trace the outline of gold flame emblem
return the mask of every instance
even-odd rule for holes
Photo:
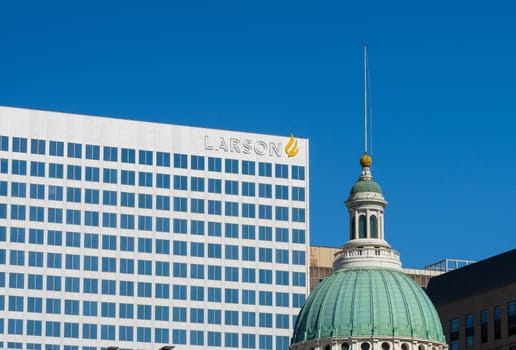
[[[287,144],[286,143],[285,151],[288,156],[289,157],[293,157],[297,155],[299,150],[298,145],[298,141],[294,138],[293,134],[291,134],[290,138]]]

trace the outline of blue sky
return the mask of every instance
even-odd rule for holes
[[[370,72],[370,105],[373,121],[372,134],[373,174],[382,187],[389,204],[386,210],[386,239],[401,253],[405,267],[421,267],[443,258],[481,259],[516,247],[516,159],[515,155],[516,7],[512,2],[448,1],[401,2],[287,1],[123,1],[46,2],[21,1],[0,3],[0,105],[22,107],[286,135],[293,133],[310,139],[311,243],[338,247],[348,239],[348,217],[344,202],[360,171],[358,160],[362,152],[362,43],[367,40]]]

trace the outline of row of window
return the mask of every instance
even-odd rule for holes
[[[492,324],[488,318],[488,311],[485,309],[481,310],[480,315],[480,341],[482,344],[488,342],[488,337],[492,339],[500,339],[502,336],[501,308],[499,304],[493,307],[492,320]],[[465,316],[464,321],[465,348],[473,348],[475,345],[475,329],[474,314],[469,314]],[[516,335],[516,300],[507,303],[507,335],[509,336]],[[460,328],[460,323],[458,318],[450,320],[450,350],[459,350],[460,348],[459,338]],[[492,335],[489,337],[488,328],[492,330]]]
[[[138,198],[138,207],[152,209],[152,195],[143,193],[137,194],[133,192],[120,192],[109,190],[103,190],[75,187],[65,187],[57,185],[31,184],[27,184],[23,182],[11,182],[10,191],[8,191],[8,181],[0,181],[0,196],[6,196],[10,193],[11,197],[24,198],[29,197],[33,199],[46,199],[52,201],[82,202],[94,204],[100,204],[101,200],[104,205],[120,205],[126,207],[135,207],[135,198]],[[275,199],[279,199],[288,200],[289,198],[295,201],[305,201],[305,189],[301,187],[292,186],[289,192],[289,186],[283,185],[258,184],[258,194],[260,198],[272,198],[272,190],[275,189]],[[241,182],[241,195],[248,197],[256,197],[256,184],[252,182]],[[225,194],[234,195],[239,195],[239,181],[225,180]],[[191,177],[191,190],[197,192],[204,192],[205,188],[205,178]],[[211,193],[222,193],[222,180],[218,179],[208,179],[208,191]],[[187,176],[174,175],[174,189],[179,190],[187,190]],[[159,187],[169,188],[169,175],[163,175],[167,180],[162,187],[163,181],[157,181]],[[168,196],[163,196],[157,195],[158,198],[162,197],[170,200]],[[157,174],[157,179],[161,174]]]
[[[82,289],[80,288],[81,279],[77,277],[66,277],[51,275],[44,276],[39,274],[28,274],[26,279],[24,274],[12,272],[8,274],[8,288],[25,289],[25,279],[29,290],[66,291],[79,293],[117,295],[116,280],[88,278],[82,278]],[[134,296],[136,287],[136,295],[140,297],[170,299],[170,284],[143,282],[119,281],[118,296]],[[193,300],[202,301],[206,299],[210,301],[210,291],[218,288],[207,288],[200,286],[190,286],[190,295],[188,299],[186,284],[172,284],[172,298],[178,300]],[[276,285],[287,285],[306,287],[306,274],[302,272],[275,271]],[[239,289],[225,288],[223,293],[225,303],[239,303]],[[272,292],[260,291],[258,301],[259,305],[272,305]],[[272,284],[273,270],[259,270],[259,278],[261,278],[260,272],[264,271],[264,284]],[[6,287],[6,272],[0,272],[0,287]],[[215,273],[221,272],[219,266],[212,266],[214,277],[219,278]],[[210,265],[207,272],[209,280],[211,272]],[[292,283],[288,280],[291,274]],[[220,295],[222,300],[222,291]]]
[[[83,180],[91,182],[100,182],[100,176],[102,173],[102,182],[104,183],[129,185],[134,186],[136,183],[136,174],[138,174],[138,185],[145,187],[153,187],[153,172],[138,171],[130,170],[121,170],[110,168],[102,168],[90,166],[83,167],[79,165],[65,165],[57,163],[47,163],[36,161],[30,161],[28,169],[26,160],[13,159],[11,162],[11,174],[25,176],[29,173],[30,176],[39,177],[45,177],[59,179],[64,179],[66,170],[66,179],[79,181]],[[170,174],[160,173],[156,173],[156,187],[161,188],[170,188]],[[186,176],[174,177],[174,188],[179,189],[187,189]],[[9,174],[9,164],[8,159],[0,158],[0,173]],[[191,187],[193,191],[202,191],[198,188],[202,185],[197,183],[201,177],[192,177]],[[286,167],[288,165],[280,165]]]
[[[67,247],[81,247],[81,240],[83,248],[115,250],[135,251],[135,243],[138,244],[137,252],[148,253],[169,254],[170,241],[166,239],[158,239],[154,241],[150,238],[140,237],[120,236],[117,240],[117,236],[106,234],[101,235],[94,233],[64,232],[57,230],[46,230],[32,228],[28,230],[28,239],[26,239],[26,229],[22,227],[10,227],[9,234],[9,242],[16,243],[45,244],[55,246],[61,246],[64,242]],[[256,240],[256,226],[251,225],[227,223],[223,225],[219,222],[207,222],[207,235],[217,237],[222,237],[222,227],[224,227],[224,237],[229,238],[241,238],[247,240]],[[305,244],[305,230],[292,228],[290,236],[289,229],[277,227],[275,231],[275,242],[287,242]],[[194,235],[205,235],[205,221],[190,220],[190,233]],[[266,226],[258,226],[258,238],[262,241],[273,241],[272,227]],[[181,219],[174,219],[174,233],[187,234],[187,220]],[[5,226],[0,226],[0,241],[7,241],[7,230]],[[181,249],[180,255],[186,254],[186,249]],[[177,243],[179,248],[182,243]],[[210,245],[207,250],[210,251]]]
[[[45,253],[37,251],[28,251],[11,249],[8,254],[5,249],[0,249],[0,264],[8,264],[16,266],[42,267],[73,270],[96,271],[145,275],[187,277],[187,264],[179,262],[157,261],[140,259],[136,260],[124,258],[117,259],[112,257],[82,256],[77,254]],[[205,243],[191,242],[191,256],[202,257],[206,255],[210,258],[221,259],[223,250],[225,259],[238,260],[238,246],[229,245],[223,246],[219,244],[208,244],[207,254],[205,254]],[[281,264],[306,265],[305,251],[291,250],[286,249],[275,249],[275,263]],[[256,252],[258,249],[258,261],[263,262],[273,262],[273,249],[244,246],[241,249],[241,261],[257,261]],[[256,282],[256,269],[242,268],[242,276],[239,280],[240,271],[239,267],[225,267],[225,281],[233,281]],[[190,278],[205,279],[204,265],[190,264]],[[208,265],[206,275],[213,280],[221,280],[221,267]],[[259,269],[259,283],[272,283],[272,270]],[[162,245],[158,251],[163,254],[170,254],[170,245],[168,241],[163,240]],[[134,251],[134,241],[125,243],[126,247]]]
[[[8,296],[8,306],[6,307],[3,294],[0,298],[0,311],[5,309],[11,312],[24,312],[26,309],[28,313],[62,314],[67,315],[109,318],[166,321],[231,325],[238,326],[273,328],[273,318],[276,319],[276,328],[289,329],[289,315],[280,313],[276,314],[262,312],[229,310],[194,308],[189,308],[177,306],[172,307],[160,305],[153,305],[125,303],[86,301],[67,299],[28,297],[25,304],[23,296]],[[288,306],[288,293],[276,293],[276,305],[281,307]],[[305,295],[297,294],[296,303],[303,299]],[[292,318],[295,324],[295,314]]]
[[[111,213],[85,210],[81,215],[81,210],[75,209],[49,208],[37,206],[29,206],[17,204],[0,204],[0,218],[36,222],[45,222],[45,208],[46,210],[46,221],[50,223],[64,223],[72,225],[82,225],[96,227],[131,229],[136,229],[143,231],[170,232],[170,226],[171,219],[167,217],[156,217],[141,215]],[[273,206],[262,204],[257,205],[252,203],[225,202],[214,200],[209,200],[190,198],[190,210],[188,210],[188,197],[173,197],[173,211],[178,212],[188,212],[202,214],[206,212],[210,215],[223,215],[229,217],[258,218],[268,220],[273,220]],[[283,206],[274,206],[274,220],[281,221],[306,222],[305,208],[290,208],[291,215],[289,218],[289,207]],[[162,206],[168,207],[171,201],[157,199]],[[7,213],[10,208],[10,215]],[[224,215],[222,209],[224,206]],[[99,222],[102,217],[102,223]]]
[[[164,152],[155,152],[148,150],[138,150],[126,148],[120,148],[105,145],[102,149],[102,161],[136,164],[136,155],[138,155],[138,165],[154,165],[164,167],[170,167],[172,163],[175,168],[189,169],[188,158],[190,158],[190,169],[197,170],[205,170],[206,161],[204,156],[194,155],[189,156],[185,154]],[[256,162],[236,159],[223,159],[216,157],[208,157],[208,171],[221,172],[224,160],[224,172],[229,173],[251,175],[256,175]],[[68,142],[66,146],[66,155],[70,158],[83,158],[93,160],[101,160],[101,146],[89,144],[85,145]],[[62,157],[65,153],[65,142],[53,141],[48,141],[48,155]],[[47,145],[46,140],[30,139],[30,153],[43,155],[47,154]],[[27,153],[28,140],[26,138],[12,137],[12,152]],[[258,162],[258,175],[272,177],[272,163]],[[291,166],[291,179],[305,180],[304,166]],[[279,178],[288,178],[288,165],[282,164],[275,164],[275,176]],[[0,136],[0,151],[9,151],[9,141],[7,136]]]
[[[21,335],[26,334],[36,336],[74,338],[145,342],[151,342],[154,334],[154,342],[167,344],[171,342],[180,345],[187,345],[187,329],[174,329],[143,327],[88,324],[82,324],[70,322],[47,321],[33,320],[7,319],[7,334]],[[259,349],[272,350],[273,335],[256,335],[252,333],[242,333],[209,331],[189,330],[189,345],[204,346],[202,345],[230,348],[256,349],[257,344]],[[276,336],[276,350],[288,350],[289,336]],[[60,345],[46,345],[44,350],[60,350]],[[79,346],[64,346],[63,350],[78,350]],[[0,319],[0,330],[4,334],[4,319]],[[92,350],[97,348],[83,347],[82,350]],[[12,346],[8,348],[22,348],[22,347]],[[37,346],[30,349],[42,349]]]

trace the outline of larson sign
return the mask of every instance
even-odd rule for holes
[[[209,150],[248,154],[254,153],[261,156],[266,155],[280,157],[282,156],[282,144],[280,143],[260,141],[254,141],[247,139],[229,138],[219,137],[214,140],[210,139],[210,137],[206,135],[204,138],[204,146],[205,150]]]

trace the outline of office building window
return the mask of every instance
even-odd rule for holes
[[[210,171],[217,172],[221,172],[222,165],[222,161],[220,158],[210,157],[208,159],[208,170]]]
[[[289,305],[289,293],[277,292],[276,293],[276,306],[283,307],[288,307]]]
[[[508,303],[507,307],[508,323],[508,336],[511,336],[516,334],[516,300]]]
[[[238,174],[239,171],[238,166],[238,160],[234,159],[225,159],[225,172],[227,173],[231,173]]]
[[[304,180],[305,178],[305,170],[304,166],[297,166],[293,165],[292,168],[292,179],[299,180]]]
[[[221,345],[221,333],[219,332],[214,332],[208,331],[208,346],[213,347],[220,347]]]
[[[251,218],[255,218],[256,216],[255,204],[246,203],[242,203],[242,217]]]
[[[276,178],[283,178],[288,179],[288,165],[280,164],[276,164],[275,167],[275,174]]]
[[[181,197],[174,197],[173,200],[174,207],[174,211],[181,212],[186,212],[187,210],[187,198]]]
[[[201,346],[204,345],[204,331],[191,330],[190,333],[190,344],[193,345],[197,345]]]
[[[104,161],[108,161],[117,162],[118,158],[118,148],[114,147],[106,146],[105,145],[103,149],[104,153]]]
[[[123,170],[121,172],[121,184],[133,186],[135,185],[135,171]]]
[[[221,193],[221,185],[222,183],[220,179],[208,179],[208,192],[213,193]]]
[[[204,213],[205,211],[205,204],[204,199],[200,199],[192,198],[190,201],[190,209],[192,213]]]
[[[472,314],[468,314],[465,318],[465,326],[466,344],[466,348],[470,348],[474,346],[474,319]]]
[[[100,158],[100,146],[96,145],[91,145],[87,144],[86,147],[85,158],[88,159],[95,160],[99,160]]]
[[[222,213],[222,202],[217,200],[208,200],[208,214],[215,215],[221,215]]]
[[[26,138],[14,137],[12,139],[12,151],[15,152],[23,153],[27,153],[27,140]]]
[[[190,184],[191,191],[200,192],[204,192],[205,188],[205,183],[204,178],[198,177],[191,177],[191,186]]]
[[[494,320],[494,338],[497,339],[501,338],[501,313],[500,306],[498,305],[496,306],[495,306],[493,310]]]
[[[249,305],[255,305],[256,303],[256,291],[252,290],[242,290],[242,304]]]
[[[305,287],[306,285],[306,273],[302,272],[293,272],[292,274],[292,278],[293,282],[292,285],[294,286],[298,286]]]
[[[104,169],[103,170],[103,182],[106,183],[116,184],[117,182],[117,171],[116,169],[112,169],[106,168]],[[152,185],[152,180],[150,185],[151,187]]]
[[[190,289],[190,300],[200,301],[204,301],[204,287],[195,286],[191,286]]]
[[[242,237],[243,239],[254,240],[256,235],[256,230],[255,226],[249,225],[244,225],[246,224],[242,225]]]
[[[41,162],[30,161],[30,174],[31,176],[40,177],[44,177],[45,175],[45,163]]]
[[[288,221],[289,219],[288,211],[288,207],[278,206],[276,206],[275,211],[275,219],[281,221]]]
[[[225,333],[225,341],[224,343],[225,347],[230,348],[238,348],[239,344],[238,339],[238,333],[227,333],[229,332]]]
[[[225,202],[225,215],[228,216],[239,216],[239,210],[238,203],[236,202]]]
[[[305,230],[297,229],[293,229],[292,232],[292,239],[293,243],[299,243],[304,244],[305,242]]]
[[[483,309],[485,310],[481,310],[480,316],[481,324],[481,330],[480,328],[481,334],[481,343],[486,343],[488,339],[487,332],[487,320],[488,322],[487,315],[487,310]]]
[[[101,339],[106,340],[115,340],[115,326],[113,325],[101,325]]]
[[[225,302],[228,303],[238,304],[239,296],[238,289],[225,288]]]
[[[275,188],[275,198],[278,199],[283,199],[288,200],[289,197],[288,192],[288,186],[284,185],[276,185]]]
[[[216,280],[220,281],[221,280],[222,272],[221,272],[222,270],[220,266],[218,266],[208,265],[208,280]]]
[[[9,143],[9,139],[8,136],[0,136],[0,151],[8,151],[9,147],[8,148]]]
[[[306,262],[305,253],[304,251],[299,251],[295,250],[293,251],[292,252],[292,263],[295,265],[305,265]]]
[[[139,172],[138,174],[139,186],[146,187],[151,187],[153,186],[152,181],[153,183],[153,174],[149,172]]]
[[[180,168],[187,169],[188,165],[188,158],[186,154],[180,154],[174,153],[174,167],[176,168]]]
[[[31,139],[31,153],[34,154],[40,154],[44,155],[45,153],[45,140]]]
[[[259,349],[268,350],[272,350],[272,336],[270,335],[259,335]]]
[[[204,257],[204,243],[198,242],[191,242],[191,244],[190,249],[191,247],[190,255],[196,257]]]
[[[174,176],[173,180],[174,182],[174,189],[177,190],[187,190],[187,176],[175,175]]]
[[[303,294],[294,293],[293,295],[292,293],[292,301],[293,307],[301,307],[303,306],[306,299],[305,295]]]
[[[247,175],[255,175],[255,164],[257,164],[253,161],[249,161],[243,160],[242,163],[242,174]]]
[[[305,201],[305,189],[301,187],[297,187],[293,186],[291,189],[292,195],[292,200],[299,201]]]
[[[144,150],[139,150],[139,164],[146,165],[152,165],[153,163],[153,153],[152,151]]]
[[[0,173],[3,173],[7,174],[8,172],[8,159],[0,159]]]
[[[67,146],[67,156],[71,158],[82,158],[82,146],[81,144],[73,143],[68,143]]]
[[[170,175],[166,174],[158,174],[160,173],[156,174],[156,187],[158,188],[162,188],[169,189],[170,187]]]
[[[130,149],[122,148],[121,153],[121,159],[123,163],[127,163],[134,164],[135,162],[135,151],[134,149]]]
[[[242,186],[241,184],[242,190],[242,194],[243,196],[247,196],[254,197],[256,193],[255,192],[255,183],[249,182],[242,182]]]
[[[272,177],[272,165],[271,163],[259,162],[259,176],[270,177]]]
[[[168,167],[170,167],[170,153],[166,152],[157,152],[156,155],[156,162],[157,166]]]
[[[85,180],[91,182],[98,182],[100,181],[99,168],[95,167],[87,167],[89,166],[85,167]]]
[[[276,249],[276,263],[281,264],[288,264],[289,262],[289,251],[286,249]]]
[[[182,329],[173,329],[172,332],[172,342],[175,344],[183,345],[186,344],[186,330]]]
[[[459,320],[457,319],[452,319],[450,322],[450,350],[459,350]]]
[[[64,154],[64,143],[59,141],[50,141],[49,144],[49,154],[53,156],[61,156],[61,158]]]
[[[191,155],[191,169],[196,170],[204,170],[205,168],[205,158],[202,156]]]
[[[13,159],[11,163],[12,167],[12,171],[11,169],[13,175],[26,175],[27,173],[27,162],[22,160],[17,160]],[[2,172],[7,173],[7,161],[5,161],[5,164],[2,164]]]
[[[288,243],[289,239],[288,230],[288,228],[276,228],[276,242],[284,242]]]
[[[119,340],[124,341],[132,341],[133,339],[133,327],[127,326],[119,326]]]
[[[229,180],[225,180],[225,194],[236,195],[238,195],[238,181]]]

